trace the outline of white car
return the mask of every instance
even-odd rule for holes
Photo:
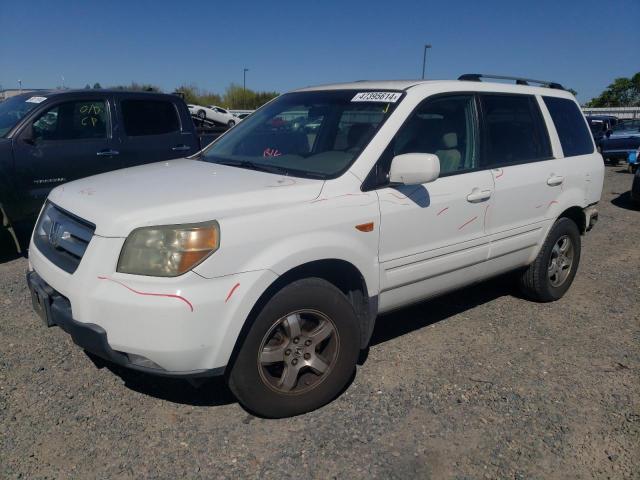
[[[208,120],[221,125],[225,125],[231,127],[238,123],[240,119],[224,108],[213,105],[207,106],[203,106],[191,104],[187,104],[188,108],[192,116],[195,116],[202,120]]]
[[[114,363],[146,372],[190,378],[224,374],[233,393],[248,410],[270,418],[293,415],[316,409],[336,397],[352,377],[360,350],[368,344],[378,315],[510,271],[517,271],[521,287],[530,298],[544,302],[560,299],[574,280],[581,254],[581,236],[595,224],[605,168],[574,96],[553,83],[545,87],[479,81],[480,76],[464,76],[465,80],[362,82],[303,89],[279,96],[193,157],[114,171],[65,184],[52,191],[41,213],[30,246],[28,281],[35,308],[47,325],[59,325],[80,347]],[[301,115],[320,123],[312,133],[300,126]]]

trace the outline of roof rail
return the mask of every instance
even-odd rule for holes
[[[564,90],[564,87],[560,84],[555,82],[531,79],[518,77],[497,75],[483,74],[464,74],[457,78],[458,80],[475,81],[481,81],[482,78],[488,79],[507,80],[514,80],[517,85],[528,85],[531,83],[538,84],[545,87],[556,89]]]

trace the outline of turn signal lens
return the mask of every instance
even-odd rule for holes
[[[134,230],[128,237],[122,249],[118,263],[117,272],[152,276],[169,277],[178,276],[192,269],[219,248],[220,240],[220,230],[217,221],[195,224],[145,227]]]

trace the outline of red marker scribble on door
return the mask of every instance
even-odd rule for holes
[[[468,225],[474,221],[479,217],[475,216],[463,224],[457,229],[460,230],[461,230]]]

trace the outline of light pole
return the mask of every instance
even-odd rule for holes
[[[243,107],[246,108],[246,72],[250,71],[249,70],[248,68],[243,68]]]
[[[427,49],[433,48],[431,44],[425,44],[424,49],[423,61],[422,72],[422,79],[425,79],[425,73],[426,61]]]
[[[19,86],[19,93],[22,93],[22,83],[21,79],[18,80]]]

